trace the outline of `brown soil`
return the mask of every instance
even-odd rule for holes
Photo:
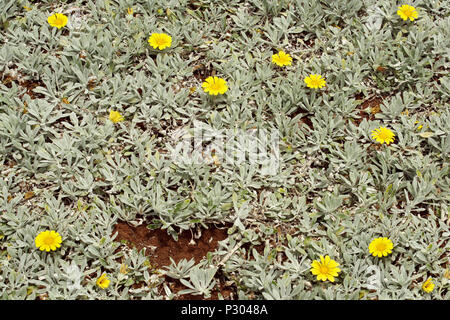
[[[211,64],[201,63],[194,66],[193,67],[193,75],[197,80],[202,81],[203,81],[210,76],[214,76],[216,75],[216,71],[213,69]]]
[[[298,123],[300,125],[301,125],[305,124],[306,125],[312,130],[314,129],[313,124],[310,118],[311,117],[306,116],[304,117],[302,117]]]
[[[45,85],[42,81],[38,80],[27,80],[21,79],[20,80],[18,76],[11,76],[10,74],[6,75],[2,73],[0,73],[0,79],[3,84],[8,88],[12,88],[12,82],[16,82],[17,85],[26,89],[25,93],[19,96],[19,98],[22,98],[24,94],[28,94],[31,98],[31,99],[42,98],[44,97],[44,95],[40,93],[36,93],[33,91],[37,86],[45,87]],[[23,76],[24,75],[19,72],[17,73],[20,74],[22,78]]]
[[[358,126],[363,120],[364,119],[371,120],[375,120],[375,114],[380,112],[380,106],[383,102],[384,98],[386,98],[387,94],[385,94],[381,96],[376,96],[365,100],[365,101],[356,107],[359,111],[359,113],[358,114],[360,118],[356,119],[354,119],[354,123]],[[355,98],[359,100],[363,98],[362,94],[358,94]],[[366,110],[369,109],[368,111]]]
[[[170,257],[177,263],[183,259],[189,260],[193,258],[197,264],[205,257],[208,252],[213,252],[217,248],[218,242],[227,238],[227,231],[230,225],[225,225],[222,229],[210,224],[208,229],[201,228],[201,236],[197,239],[193,236],[196,232],[185,231],[179,232],[178,241],[175,241],[172,236],[168,235],[166,230],[158,229],[154,230],[148,229],[146,225],[142,225],[135,227],[131,226],[123,221],[119,221],[114,227],[113,234],[118,233],[115,241],[125,241],[129,247],[134,247],[139,250],[147,248],[146,252],[153,267],[162,268],[171,264]],[[202,296],[196,295],[186,294],[178,296],[174,299],[183,300],[217,300],[219,291],[225,299],[231,299],[236,298],[236,288],[234,284],[230,285],[219,269],[216,275],[218,285],[214,288],[210,298],[206,299]],[[172,291],[175,293],[186,288],[180,281],[166,276],[165,279]],[[195,244],[190,242],[195,240]]]
[[[215,250],[217,246],[217,242],[227,238],[227,228],[220,229],[210,225],[208,229],[202,229],[202,233],[200,239],[195,239],[190,231],[184,231],[179,234],[178,241],[175,241],[166,231],[161,229],[153,230],[148,229],[145,224],[135,227],[128,225],[125,221],[120,221],[114,226],[113,234],[119,232],[116,241],[126,240],[139,250],[145,247],[156,247],[155,251],[151,253],[150,260],[152,264],[159,268],[170,265],[170,257],[177,263],[184,258],[188,260],[193,258],[197,264],[207,253]],[[195,244],[190,244],[191,240],[195,240]],[[148,254],[152,250],[147,250]]]
[[[253,260],[254,260],[252,249],[254,249],[259,253],[257,254],[264,255],[265,243],[262,243],[258,245],[253,245],[249,243],[244,243],[246,244],[242,245],[242,248],[245,249],[248,256],[248,259]]]
[[[314,129],[313,124],[310,118],[311,116],[308,111],[299,107],[293,113],[289,115],[291,119],[292,118],[293,118],[300,114],[305,114],[305,116],[301,117],[298,123],[298,126],[300,126],[304,124],[308,126],[312,131]]]

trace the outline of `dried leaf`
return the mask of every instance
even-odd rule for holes
[[[26,192],[24,196],[24,199],[27,200],[35,196],[35,193],[32,191],[28,191],[30,192]]]
[[[420,135],[420,136],[424,138],[428,138],[434,136],[434,133],[432,132],[423,132],[418,134]]]

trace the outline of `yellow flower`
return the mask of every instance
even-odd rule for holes
[[[414,19],[418,18],[418,13],[416,9],[412,6],[408,5],[405,4],[398,8],[397,14],[404,20],[407,20],[408,18],[412,21],[414,21]]]
[[[56,231],[52,230],[48,230],[42,232],[37,235],[35,239],[35,243],[36,247],[40,249],[42,251],[46,250],[45,251],[49,252],[51,250],[53,251],[60,247],[62,242],[62,237]]]
[[[370,244],[369,247],[369,252],[374,256],[383,257],[381,256],[386,256],[391,253],[393,248],[393,244],[391,240],[385,237],[375,238]]]
[[[127,10],[127,14],[131,16],[132,14],[133,16],[133,8],[132,7],[128,7]]]
[[[111,110],[110,112],[109,119],[114,123],[116,123],[124,120],[123,116],[117,111],[115,111]]]
[[[310,270],[313,275],[317,275],[317,280],[321,280],[324,281],[328,280],[332,282],[334,282],[335,278],[333,278],[338,276],[338,272],[342,271],[338,268],[339,264],[335,261],[331,259],[327,254],[324,258],[321,254],[320,258],[320,262],[319,260],[314,260],[311,265],[311,270]]]
[[[436,285],[432,282],[432,278],[427,279],[424,283],[423,282],[422,288],[424,291],[428,293],[432,292],[435,286]]]
[[[223,79],[215,76],[213,77],[209,76],[202,85],[202,86],[205,92],[210,93],[208,94],[213,95],[224,94],[228,89],[227,82]]]
[[[65,15],[60,13],[56,13],[50,16],[49,16],[47,20],[49,24],[53,27],[57,27],[59,29],[63,27],[67,24],[68,20],[68,17]]]
[[[372,138],[381,144],[385,143],[388,145],[394,141],[395,134],[389,129],[384,127],[381,127],[372,131]]]
[[[419,125],[417,128],[417,130],[419,130],[420,131],[423,127],[423,125]],[[415,124],[418,124],[419,122],[420,121],[415,121]]]
[[[110,280],[108,278],[106,274],[102,274],[98,279],[97,278],[96,285],[102,289],[106,289],[109,285],[110,284]]]
[[[315,89],[324,87],[326,84],[326,82],[324,78],[321,77],[323,76],[316,74],[311,74],[310,76],[305,78],[304,80],[307,85],[309,88],[313,88]]]
[[[154,49],[159,48],[157,49],[162,50],[171,46],[172,40],[171,36],[168,35],[163,33],[152,33],[148,40],[149,43]]]
[[[280,50],[277,54],[272,55],[272,62],[276,64],[281,67],[283,66],[290,65],[291,65],[292,59],[292,57],[288,54],[287,54],[283,51]]]

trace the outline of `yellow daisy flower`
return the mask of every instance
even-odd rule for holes
[[[428,293],[432,292],[434,289],[435,285],[432,281],[432,278],[428,278],[423,284],[422,287],[423,290]]]
[[[162,33],[152,33],[148,40],[149,44],[155,49],[157,48],[160,50],[162,50],[171,46],[172,41],[172,37],[166,34]]]
[[[313,275],[317,275],[317,280],[321,280],[324,281],[328,280],[332,282],[334,282],[335,278],[333,278],[338,276],[338,272],[341,272],[340,268],[338,268],[339,264],[335,261],[331,259],[327,254],[324,258],[321,254],[320,258],[320,262],[319,260],[314,260],[311,265],[311,270],[310,270]]]
[[[68,20],[68,17],[65,15],[60,13],[56,13],[50,16],[49,16],[47,20],[49,24],[53,27],[57,27],[59,29],[63,27],[67,24]]]
[[[413,20],[418,18],[418,14],[417,10],[413,6],[407,5],[405,4],[398,8],[397,14],[404,20],[406,20],[409,18],[412,22]]]
[[[272,62],[276,64],[281,67],[289,65],[291,65],[292,59],[292,57],[288,54],[283,51],[280,50],[277,54],[272,55]]]
[[[110,112],[109,119],[114,123],[116,123],[124,120],[123,116],[117,111],[115,111],[111,110]]]
[[[385,237],[381,237],[373,240],[369,245],[369,252],[374,256],[383,257],[381,256],[386,256],[391,253],[393,248],[393,244],[391,240]]]
[[[42,251],[46,250],[45,251],[49,252],[50,250],[54,251],[61,246],[62,241],[62,237],[56,231],[52,230],[48,230],[42,232],[37,235],[35,239],[35,243],[36,247],[40,249]]]
[[[104,273],[97,279],[96,284],[96,285],[102,289],[106,289],[109,286],[110,282],[110,281],[105,273]]]
[[[395,134],[389,129],[385,127],[381,127],[372,131],[372,138],[381,144],[385,143],[388,145],[394,141]]]
[[[326,82],[324,78],[322,78],[322,76],[318,74],[311,74],[311,75],[305,78],[304,81],[307,85],[310,89],[311,88],[315,89],[324,87],[326,84]]]
[[[215,76],[213,77],[209,76],[211,77],[206,78],[202,85],[204,91],[212,95],[224,94],[228,89],[227,82],[223,79]]]

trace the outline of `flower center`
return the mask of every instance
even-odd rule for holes
[[[385,140],[389,138],[389,133],[383,130],[381,132],[380,130],[379,137],[379,138]]]
[[[58,25],[63,25],[64,23],[63,16],[57,15],[56,14],[55,24]]]
[[[320,268],[320,272],[323,274],[328,274],[329,270],[329,268],[325,265],[321,265]]]
[[[387,247],[385,243],[378,243],[376,247],[377,247],[377,250],[381,252],[385,251]]]
[[[408,17],[412,16],[413,10],[409,8],[405,8],[404,10],[403,8],[403,13]]]
[[[317,78],[312,78],[311,80],[311,84],[314,86],[316,86],[320,85],[320,80]]]
[[[162,45],[166,44],[166,40],[162,37],[160,36],[156,38],[156,42],[158,45]]]
[[[54,239],[51,237],[49,236],[45,238],[44,237],[43,241],[46,245],[50,245],[54,243]]]
[[[211,85],[211,89],[213,90],[217,90],[216,91],[220,89],[220,84],[217,82],[213,82]]]

